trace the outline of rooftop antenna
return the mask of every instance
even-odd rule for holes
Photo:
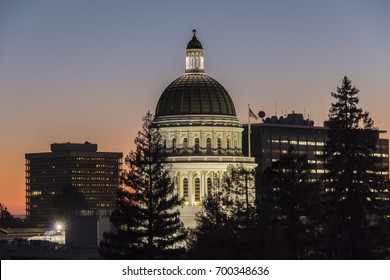
[[[258,114],[258,115],[263,121],[264,123],[264,118],[266,115],[267,114],[263,111],[260,111]]]

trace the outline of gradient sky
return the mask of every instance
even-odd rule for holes
[[[228,90],[235,104],[238,117],[243,122],[247,122],[247,103],[255,113],[262,109],[269,115],[293,110],[310,115],[318,126],[326,116],[332,101],[330,93],[340,85],[343,76],[347,75],[360,90],[360,105],[371,114],[378,128],[390,131],[390,0],[346,1],[259,1],[161,1],[35,0],[0,0],[0,202],[5,204],[12,214],[24,214],[25,192],[25,153],[47,151],[54,142],[83,142],[87,140],[98,144],[101,151],[118,151],[126,154],[134,147],[133,140],[141,126],[141,119],[148,110],[153,111],[164,88],[184,71],[184,51],[195,27],[198,31],[197,36],[205,49],[205,70]]]

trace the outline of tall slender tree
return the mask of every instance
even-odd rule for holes
[[[110,219],[117,232],[104,233],[104,239],[100,245],[100,253],[104,258],[113,259],[163,259],[180,258],[185,251],[186,232],[180,220],[179,213],[176,207],[180,205],[181,201],[176,193],[173,181],[169,174],[170,167],[166,162],[166,155],[162,145],[161,136],[158,129],[151,127],[153,116],[149,111],[143,119],[143,126],[135,140],[136,150],[130,152],[125,161],[129,170],[123,174],[124,187],[120,188],[118,195],[118,209],[114,211]]]
[[[325,161],[325,166],[328,171],[325,177],[326,189],[323,198],[325,212],[323,218],[324,253],[328,258],[345,259],[366,259],[377,258],[380,252],[384,252],[388,246],[380,237],[383,233],[384,217],[386,213],[386,206],[384,199],[386,185],[380,173],[381,169],[379,164],[382,159],[373,156],[379,136],[378,130],[374,128],[373,122],[368,113],[358,106],[359,101],[358,94],[359,90],[351,84],[350,80],[345,76],[342,81],[342,86],[330,94],[336,99],[329,111],[329,117],[327,124],[329,131],[324,153]]]
[[[259,217],[258,228],[264,244],[260,247],[260,256],[264,258],[291,259],[303,259],[310,258],[314,250],[315,244],[316,224],[316,216],[319,210],[319,197],[321,189],[319,185],[310,181],[310,173],[311,165],[309,164],[305,155],[299,155],[291,145],[287,154],[283,155],[269,167],[264,170],[263,175],[263,189],[259,194]],[[271,244],[279,248],[277,251],[271,249],[266,245]]]

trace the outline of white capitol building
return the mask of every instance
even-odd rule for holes
[[[185,73],[176,79],[164,90],[157,104],[153,126],[159,128],[168,154],[168,162],[173,166],[171,170],[176,181],[179,196],[185,199],[185,204],[180,210],[182,220],[186,227],[195,227],[195,213],[200,210],[202,201],[213,188],[214,179],[219,177],[225,171],[229,165],[241,165],[245,168],[251,170],[257,166],[254,158],[243,156],[242,151],[242,126],[237,118],[233,101],[224,87],[217,81],[204,72],[204,51],[202,45],[196,36],[196,30],[193,30],[193,36],[186,48],[186,64]]]

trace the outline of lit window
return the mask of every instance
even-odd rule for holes
[[[212,139],[208,138],[206,140],[206,153],[211,154],[211,148],[212,150],[211,145],[211,140]]]
[[[195,201],[200,201],[200,180],[201,179],[197,178],[195,180]]]
[[[183,180],[183,197],[187,202],[188,198],[188,180],[189,179],[185,178]]]
[[[185,138],[183,140],[183,151],[186,152],[187,152],[188,148],[188,140],[189,139]]]
[[[199,138],[195,138],[195,146],[194,147],[195,153],[199,153],[200,151],[199,142]]]
[[[38,196],[42,194],[42,192],[40,191],[33,191],[31,194],[31,196]]]

